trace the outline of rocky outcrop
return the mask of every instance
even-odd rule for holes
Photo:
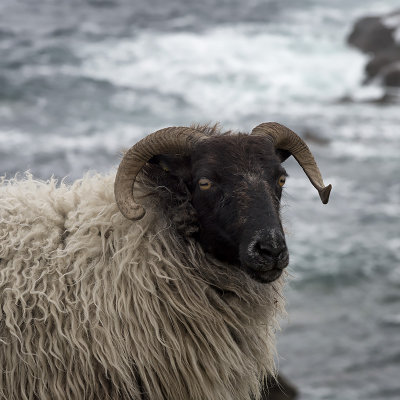
[[[385,75],[385,70],[392,65],[394,65],[399,62],[400,58],[400,47],[394,46],[380,51],[373,55],[371,59],[367,64],[365,68],[367,75],[369,80],[381,75]]]
[[[395,45],[395,41],[393,35],[394,28],[386,25],[382,17],[372,17],[368,16],[362,18],[356,22],[353,29],[348,38],[348,42],[352,45],[367,53],[376,53],[386,48],[389,48]]]
[[[296,400],[298,397],[298,391],[296,387],[290,382],[281,374],[279,374],[276,381],[271,381],[268,385],[268,389],[265,389],[262,395],[262,400]]]
[[[366,76],[366,83],[376,79],[380,81],[386,87],[400,87],[400,10],[399,10],[383,16],[369,16],[362,18],[356,22],[348,38],[348,43],[358,48],[362,51],[370,55],[370,59],[365,68]]]

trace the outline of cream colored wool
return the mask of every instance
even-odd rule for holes
[[[40,182],[28,175],[23,178],[0,182],[0,399],[13,400],[33,399],[48,400],[66,399],[237,400],[259,398],[260,381],[274,372],[275,333],[279,316],[283,311],[283,277],[271,284],[259,284],[237,269],[210,259],[193,239],[183,240],[172,225],[168,216],[160,212],[154,195],[142,199],[148,212],[142,220],[134,222],[125,219],[116,207],[113,191],[114,176],[88,175],[71,186],[54,181]]]

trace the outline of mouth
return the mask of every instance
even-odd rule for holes
[[[251,278],[260,283],[266,284],[271,283],[278,279],[282,274],[283,270],[278,268],[275,268],[268,271],[262,272],[263,271],[256,272],[258,271],[248,271],[249,274]]]
[[[245,272],[254,280],[260,283],[268,284],[273,282],[279,278],[282,274],[284,269],[288,266],[289,262],[289,256],[279,260],[274,260],[273,262],[265,264],[266,263],[259,263],[241,264]]]

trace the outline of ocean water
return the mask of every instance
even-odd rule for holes
[[[118,165],[120,152],[150,132],[165,126],[219,121],[227,129],[248,131],[261,122],[276,121],[286,124],[307,139],[318,161],[326,182],[333,184],[331,202],[324,206],[296,163],[288,160],[286,167],[289,173],[282,211],[291,257],[291,280],[287,290],[288,314],[279,337],[279,366],[283,372],[301,391],[301,399],[313,400],[400,399],[400,102],[382,106],[373,102],[383,94],[380,86],[362,86],[366,56],[347,46],[345,39],[355,19],[366,14],[384,13],[399,7],[398,0],[307,0],[301,1],[169,0],[31,1],[2,0],[0,4],[0,175],[30,170],[41,179],[54,175],[72,181],[89,169],[105,172]]]

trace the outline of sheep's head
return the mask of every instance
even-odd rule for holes
[[[136,176],[147,162],[154,164],[171,176],[180,185],[184,185],[190,195],[191,204],[196,211],[199,227],[199,231],[196,238],[205,250],[217,258],[241,268],[257,281],[267,283],[276,280],[288,264],[289,258],[280,217],[280,202],[282,190],[287,174],[281,163],[291,155],[295,157],[319,193],[324,204],[328,201],[331,186],[324,186],[320,173],[313,157],[307,146],[296,134],[280,124],[266,123],[260,125],[253,130],[251,135],[244,134],[208,136],[198,130],[190,128],[168,128],[154,133],[133,146],[126,154],[119,168],[115,185],[115,192],[117,203],[123,215],[130,219],[140,219],[144,214],[144,208],[135,202],[132,191]]]

